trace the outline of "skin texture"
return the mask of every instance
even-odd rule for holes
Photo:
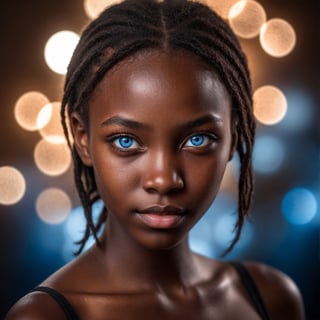
[[[188,232],[201,217],[214,199],[219,189],[226,165],[232,157],[236,137],[232,132],[230,96],[216,74],[194,56],[188,53],[151,51],[140,53],[122,62],[109,72],[99,84],[90,100],[89,109],[89,128],[75,112],[72,117],[72,125],[77,150],[86,166],[93,166],[99,192],[108,210],[108,216],[105,229],[101,239],[102,248],[94,247],[41,283],[56,289],[65,295],[82,319],[259,319],[235,270],[228,264],[203,257],[191,252],[188,246]],[[272,319],[303,319],[303,309],[300,295],[294,283],[285,275],[269,267],[253,263],[246,263],[257,283]],[[59,307],[50,297],[42,293],[32,293],[21,299],[10,312],[7,319],[66,319]]]

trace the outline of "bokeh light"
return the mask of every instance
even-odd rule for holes
[[[317,119],[315,115],[316,106],[315,105],[315,101],[313,101],[312,97],[308,91],[297,88],[286,89],[285,94],[289,107],[285,116],[280,124],[281,128],[282,128],[291,132],[298,132],[309,129],[313,121]]]
[[[237,219],[237,215],[235,213],[231,214],[219,215],[214,224],[212,230],[214,243],[222,248],[226,249],[231,243],[235,235],[235,231],[234,230]],[[242,235],[236,245],[237,248],[244,248],[249,245],[253,238],[254,234],[254,230],[253,225],[245,221],[243,226]]]
[[[234,236],[234,228],[237,218],[237,195],[226,192],[220,192],[211,206],[197,224],[192,229],[190,233],[190,247],[197,252],[213,258],[220,256],[223,252],[230,244]],[[237,251],[234,251],[234,254],[246,248],[252,240],[254,235],[254,229],[252,225],[245,221],[241,238],[237,244]]]
[[[255,171],[261,173],[265,174],[269,174],[274,172],[279,169],[284,161],[285,155],[285,148],[282,142],[274,137],[270,136],[258,136],[255,142],[253,154],[253,166]]]
[[[37,126],[38,130],[39,130],[48,124],[52,116],[52,110],[53,112],[52,104],[50,103],[45,104],[38,114],[37,119]]]
[[[47,42],[45,46],[44,52],[45,60],[49,68],[53,71],[59,74],[66,74],[69,63],[75,48],[79,41],[79,35],[71,31],[60,31],[51,36]]]
[[[294,49],[296,42],[296,36],[294,28],[286,21],[282,19],[275,18],[268,21],[262,26],[260,33],[260,41],[261,45],[265,52],[274,57],[282,57],[287,55]]]
[[[61,102],[53,102],[48,104],[40,111],[39,116],[37,120],[39,125],[46,123],[44,126],[39,129],[41,136],[51,143],[62,143],[66,142],[63,129],[61,122],[61,114],[60,116]]]
[[[262,123],[268,125],[272,125],[277,123],[281,121],[284,117],[287,111],[287,101],[285,96],[281,90],[274,86],[264,86],[259,88],[255,91],[253,96],[254,108],[254,114],[257,120]]]
[[[231,27],[235,33],[239,36],[243,38],[252,38],[259,35],[261,27],[266,21],[266,14],[264,9],[258,2],[250,0],[242,0],[233,5],[229,13],[229,22]]]
[[[235,166],[234,168],[234,163],[231,161],[230,160],[227,164],[224,175],[222,181],[221,185],[220,190],[224,191],[235,192],[235,190],[237,183],[236,184],[237,178],[237,174]]]
[[[43,191],[38,197],[36,201],[36,207],[37,213],[40,219],[45,222],[49,224],[58,224],[64,221],[70,212],[72,208],[72,204],[70,198],[64,191],[57,188],[50,188]]]
[[[80,206],[73,209],[68,216],[63,226],[64,227],[65,243],[63,249],[63,256],[65,261],[68,262],[75,258],[74,257],[73,253],[79,248],[75,243],[79,241],[83,237],[86,227],[86,220],[83,207]],[[93,204],[92,209],[92,215],[94,224],[97,224],[99,216],[103,207],[103,203],[100,199]],[[83,253],[92,246],[95,241],[94,237],[90,236],[83,249]],[[104,227],[102,227],[99,233],[100,235]]]
[[[0,204],[7,205],[11,205],[19,202],[24,195],[25,194],[26,186],[25,180],[21,172],[14,168],[9,166],[0,167]]]
[[[215,11],[222,17],[226,19],[228,18],[230,10],[231,10],[232,6],[238,2],[240,0],[203,0],[203,2],[213,9]]]
[[[45,95],[40,92],[34,91],[30,91],[23,94],[17,101],[15,105],[14,111],[14,115],[17,122],[23,129],[30,131],[34,131],[38,129],[37,120],[38,115],[40,111],[49,101]]]
[[[72,210],[69,215],[64,226],[64,230],[65,234],[68,239],[70,238],[72,243],[73,243],[79,240],[83,235],[85,231],[86,225],[86,221],[83,207],[81,206],[80,206],[73,209]],[[102,200],[98,200],[93,204],[92,208],[92,212],[93,222],[96,223],[103,207],[103,203]]]
[[[287,193],[283,199],[281,207],[282,208],[282,212],[286,220],[290,223],[296,225],[303,225],[309,223],[315,216],[317,212],[318,207],[317,200],[313,193],[309,189],[302,187],[298,187],[291,190]]]
[[[42,138],[37,144],[34,151],[34,159],[37,166],[40,171],[47,175],[52,176],[56,176],[65,173],[68,169],[71,163],[71,158],[70,151],[66,143],[57,144],[53,144],[49,142]]]
[[[95,18],[106,8],[110,6],[122,2],[119,0],[84,0],[84,9],[87,15],[90,19],[94,19]]]

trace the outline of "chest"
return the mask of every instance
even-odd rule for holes
[[[208,320],[217,319],[221,320],[226,319],[241,320],[245,319],[250,320],[256,320],[260,319],[255,310],[245,299],[229,296],[196,295],[192,294],[181,297],[168,297],[164,295],[133,294],[127,295],[106,295],[83,296],[71,297],[70,301],[75,308],[81,319],[110,320],[142,320],[146,319],[161,320],[174,320],[178,319],[191,320]]]

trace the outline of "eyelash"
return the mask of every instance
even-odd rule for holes
[[[132,134],[127,133],[123,132],[125,133],[121,133],[117,134],[107,137],[107,141],[112,147],[121,152],[126,152],[135,150],[139,149],[139,146],[141,149],[141,146],[139,142],[138,143],[137,138],[133,137]],[[133,145],[134,144],[136,144],[138,145],[133,148],[129,148],[121,147],[121,145],[116,145],[116,141],[122,139],[120,138],[126,139],[124,138],[132,140]],[[120,144],[120,142],[118,143]],[[131,147],[130,145],[129,147]]]
[[[107,141],[112,147],[121,152],[129,152],[136,151],[140,149],[142,149],[141,145],[138,141],[137,138],[133,137],[132,134],[126,133],[119,133],[121,134],[116,134],[111,136],[107,138]],[[199,149],[205,147],[209,145],[213,142],[218,140],[218,139],[214,134],[204,133],[198,132],[200,133],[195,133],[189,136],[182,145],[182,147]],[[204,138],[199,142],[203,141],[202,142],[199,146],[193,145],[187,145],[188,141],[197,136]],[[131,139],[131,145],[129,141],[129,144],[127,148],[123,145],[122,146],[120,140],[116,145],[116,141],[121,139],[122,138]],[[132,147],[135,143],[137,146]],[[207,142],[203,145],[204,140],[205,141]]]
[[[198,132],[200,133],[195,133],[190,136],[186,139],[186,143],[185,141],[183,145],[184,146],[188,148],[197,148],[206,147],[218,139],[214,134],[204,133]],[[196,146],[197,145],[192,145],[188,146],[186,145],[188,141],[195,137],[201,137],[203,138],[202,142],[205,141],[207,142],[203,145],[203,144]]]

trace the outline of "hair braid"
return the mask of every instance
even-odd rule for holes
[[[194,31],[186,31],[182,34],[176,35],[176,37],[170,44],[175,41],[175,47],[179,48],[183,47],[185,50],[190,51],[201,57],[216,70],[233,98],[233,113],[237,120],[238,143],[237,148],[240,160],[240,167],[238,207],[238,220],[235,226],[236,235],[225,253],[225,254],[232,250],[237,241],[239,240],[245,216],[248,212],[251,202],[253,187],[253,182],[251,158],[255,127],[252,111],[251,82],[245,56],[239,50],[239,46],[235,39],[229,42],[230,47],[226,47],[226,33],[224,29],[222,33],[215,25],[212,33],[205,32],[210,26],[210,22],[204,20],[200,17],[194,15],[193,21],[189,21],[189,26],[194,27],[198,21],[197,27],[200,23],[204,26],[199,30],[198,28]],[[191,41],[192,34],[190,37],[190,32],[195,33]]]
[[[99,244],[97,233],[105,220],[107,212],[103,210],[95,226],[92,217],[92,206],[95,201],[100,198],[97,189],[93,169],[84,165],[70,141],[67,122],[72,112],[77,111],[88,127],[88,104],[90,97],[96,86],[110,69],[125,58],[143,50],[181,50],[193,53],[214,69],[226,87],[232,100],[233,129],[238,137],[236,149],[239,155],[240,163],[240,170],[238,191],[238,218],[235,228],[235,236],[226,252],[230,251],[239,239],[245,217],[248,213],[253,191],[252,154],[255,131],[255,125],[252,109],[252,102],[251,81],[246,58],[235,35],[226,23],[214,12],[204,5],[190,0],[165,0],[161,2],[154,0],[126,0],[121,3],[113,6],[106,10],[84,30],[78,45],[71,60],[66,78],[61,113],[63,126],[69,145],[73,150],[74,171],[76,185],[85,213],[87,224],[83,239],[79,241],[80,247],[78,254],[82,250],[91,233]]]

